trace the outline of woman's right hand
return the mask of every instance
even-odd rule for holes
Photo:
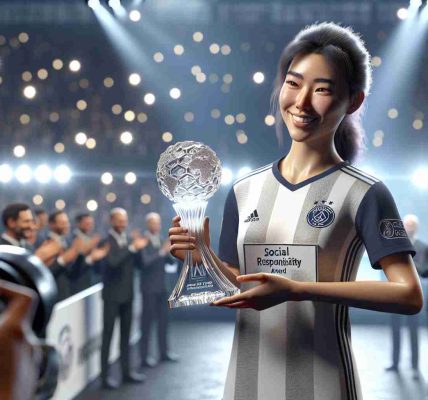
[[[187,228],[181,227],[180,222],[181,218],[179,216],[175,216],[172,220],[172,226],[169,230],[169,237],[171,244],[170,253],[175,257],[183,261],[184,261],[185,254],[186,250],[192,251],[192,257],[195,262],[201,262],[201,256],[199,251],[196,247],[196,238],[189,235]],[[210,247],[209,227],[209,223],[208,218],[205,218],[204,223],[204,241],[208,248]]]

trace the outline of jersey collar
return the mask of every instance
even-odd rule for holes
[[[339,163],[329,168],[321,173],[296,184],[291,183],[284,178],[281,174],[279,168],[279,164],[283,157],[273,163],[272,167],[272,171],[275,177],[279,182],[290,190],[293,191],[297,190],[311,183],[323,178],[328,175],[336,171],[342,167],[349,164],[349,162],[345,161]]]

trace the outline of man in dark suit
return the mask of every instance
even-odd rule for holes
[[[72,242],[69,237],[70,231],[70,224],[68,216],[65,211],[57,210],[49,215],[49,231],[45,242],[49,243],[54,242],[58,244],[61,248],[60,254],[49,266],[55,278],[58,287],[59,301],[69,297],[72,293],[72,281],[76,280],[80,274],[82,265],[84,258],[81,254],[83,246],[83,241],[79,238],[75,238]]]
[[[47,236],[48,232],[48,223],[49,215],[45,209],[41,208],[36,208],[34,211],[36,228],[35,237],[35,242],[34,244],[35,248],[36,248],[40,247],[45,240]]]
[[[140,350],[142,366],[155,367],[156,361],[153,357],[148,357],[148,345],[152,325],[157,319],[157,334],[160,357],[161,361],[177,361],[177,357],[168,351],[167,335],[168,325],[168,309],[167,304],[168,294],[166,288],[165,277],[165,265],[168,260],[174,261],[169,252],[170,245],[168,241],[163,241],[160,235],[161,229],[161,219],[159,214],[155,213],[149,213],[146,217],[146,222],[147,230],[143,235],[150,240],[148,244],[142,251],[141,284],[141,288],[143,303],[141,323],[141,329],[142,333]]]
[[[419,367],[419,351],[418,328],[418,315],[414,315],[404,316],[396,314],[391,314],[391,319],[392,339],[393,343],[392,354],[393,364],[385,370],[389,371],[397,372],[400,358],[401,341],[400,328],[404,318],[405,318],[409,329],[411,348],[412,372],[413,379],[417,380],[420,378]],[[410,240],[412,243],[416,251],[413,261],[420,276],[423,277],[428,277],[428,246],[417,238],[417,233],[419,225],[419,220],[416,215],[408,214],[403,219],[403,224]]]
[[[110,213],[111,228],[106,241],[111,249],[104,260],[103,273],[103,285],[102,297],[104,302],[103,309],[103,327],[101,357],[101,371],[102,383],[105,388],[114,389],[118,387],[118,383],[108,377],[110,345],[116,318],[120,318],[120,347],[122,374],[124,382],[141,383],[145,379],[145,375],[130,371],[129,344],[132,313],[134,270],[141,261],[141,251],[147,244],[147,239],[142,237],[134,239],[131,243],[126,233],[128,222],[127,211],[121,208],[114,208]]]
[[[72,234],[73,241],[76,238],[80,238],[82,242],[81,254],[86,257],[85,261],[88,261],[87,258],[100,242],[100,236],[93,233],[94,227],[94,219],[92,215],[88,213],[80,213],[75,218],[75,222],[76,226]],[[77,293],[99,282],[99,277],[96,273],[96,269],[92,262],[84,262],[79,275],[73,282],[72,292]]]

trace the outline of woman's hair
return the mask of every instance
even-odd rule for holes
[[[342,27],[332,22],[324,22],[309,26],[299,32],[293,40],[285,47],[280,58],[272,99],[272,104],[276,113],[277,136],[280,144],[282,143],[282,130],[283,124],[281,115],[278,105],[280,91],[285,79],[286,74],[293,60],[297,56],[312,54],[322,54],[334,65],[344,70],[351,97],[361,90],[367,97],[372,82],[371,59],[362,39],[349,27]],[[364,147],[364,131],[361,124],[362,107],[352,114],[347,114],[344,118],[336,131],[334,141],[336,149],[342,159],[353,162]]]

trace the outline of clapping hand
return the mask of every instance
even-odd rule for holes
[[[62,249],[62,247],[60,243],[54,240],[47,240],[42,243],[40,247],[38,247],[34,254],[41,259],[41,261],[45,263],[45,264],[49,264],[51,262],[58,256]]]
[[[91,261],[95,263],[95,262],[99,261],[104,258],[105,258],[108,253],[110,249],[110,247],[109,243],[107,243],[103,246],[98,248],[95,248],[91,251],[90,256]]]
[[[148,245],[149,239],[143,236],[134,238],[132,245],[137,251],[138,251],[142,249]]]

